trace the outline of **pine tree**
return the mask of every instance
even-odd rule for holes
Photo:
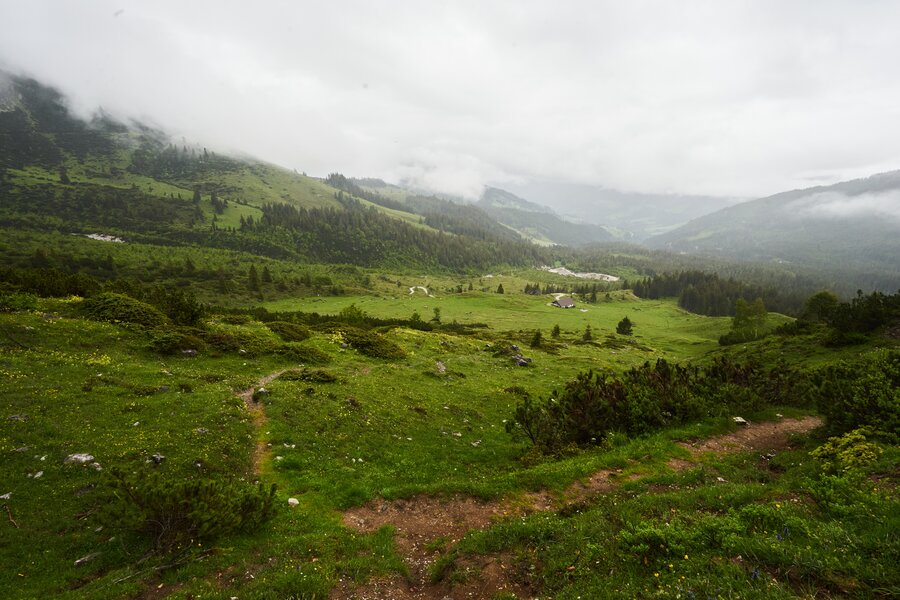
[[[271,283],[273,280],[270,272],[267,266],[264,266],[262,271],[261,280],[264,283]]]
[[[588,323],[582,337],[583,342],[584,341],[590,341],[593,339],[591,327]]]
[[[260,285],[258,273],[255,265],[251,265],[248,271],[248,289],[251,291],[259,291]]]
[[[560,327],[557,323],[553,328],[551,333],[551,337],[555,339],[559,339],[561,332]]]
[[[497,289],[496,292],[496,293],[500,294],[504,294],[504,289],[502,285],[503,284],[499,284]]]
[[[625,335],[632,335],[633,331],[633,324],[626,315],[617,325],[616,330],[618,334]]]
[[[530,347],[537,348],[541,346],[542,342],[542,335],[540,330],[536,330],[532,339],[530,343]]]

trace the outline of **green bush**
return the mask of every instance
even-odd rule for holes
[[[305,326],[283,321],[273,321],[265,324],[268,328],[279,336],[286,342],[298,342],[303,341],[311,337],[311,331]]]
[[[9,293],[7,294],[0,294],[0,312],[30,311],[37,309],[37,296],[27,293]]]
[[[870,467],[876,463],[882,454],[881,448],[875,444],[867,441],[866,435],[871,435],[871,431],[866,428],[859,428],[847,433],[842,436],[829,438],[825,443],[814,450],[809,454],[819,461],[824,473],[832,475],[864,475]]]
[[[127,475],[113,468],[108,484],[111,492],[111,501],[105,504],[102,518],[109,526],[138,536],[150,543],[153,552],[165,553],[186,548],[189,544],[212,540],[223,535],[258,527],[273,514],[276,487],[274,483],[267,491],[261,484],[255,488],[243,483],[206,480],[165,479],[160,474],[148,474]]]
[[[304,381],[316,383],[330,383],[335,382],[339,379],[335,374],[323,369],[291,369],[283,373],[279,378],[283,380],[294,381]]]
[[[314,347],[292,342],[293,343],[285,343],[280,345],[275,348],[276,353],[304,363],[317,364],[326,364],[331,362],[331,356],[324,352]]]
[[[353,328],[342,328],[342,337],[350,346],[362,354],[375,358],[394,359],[400,359],[405,358],[406,354],[402,348],[378,334],[374,332]]]
[[[115,323],[124,323],[133,324],[149,328],[161,327],[169,323],[169,319],[155,307],[125,295],[111,292],[105,292],[84,300],[81,305],[81,310],[86,317],[94,320]]]
[[[819,388],[818,409],[825,418],[828,432],[834,435],[839,435],[864,426],[871,426],[890,441],[896,442],[900,435],[900,352],[893,351],[851,363],[840,363],[818,372]]]
[[[206,331],[201,331],[198,335],[212,348],[221,352],[241,352],[254,356],[278,352],[279,342],[273,337],[249,328],[234,327],[226,329],[214,329]]]
[[[542,402],[524,396],[506,425],[507,431],[516,436],[524,437],[548,454],[558,454],[561,449],[573,444],[579,446],[601,443],[611,433],[617,432],[632,436],[645,434],[668,426],[685,423],[735,410],[756,411],[768,405],[803,404],[808,396],[809,377],[802,373],[777,368],[769,371],[721,358],[703,367],[684,367],[659,359],[652,365],[648,363],[621,374],[588,372],[580,374],[566,385],[562,392]]]
[[[191,350],[202,351],[206,349],[206,343],[196,335],[176,330],[162,329],[153,332],[148,346],[151,350],[160,354],[175,355],[187,350]]]
[[[233,325],[245,325],[250,323],[252,319],[249,315],[241,314],[234,314],[230,315],[225,315],[218,317],[222,322]]]

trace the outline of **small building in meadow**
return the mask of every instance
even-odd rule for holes
[[[560,297],[555,300],[551,305],[561,308],[566,308],[566,309],[575,307],[575,303],[573,299],[568,297]]]

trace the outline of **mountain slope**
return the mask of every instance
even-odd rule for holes
[[[0,227],[64,234],[102,233],[152,245],[226,248],[274,258],[321,263],[479,270],[502,264],[519,265],[547,262],[534,247],[472,206],[461,207],[445,202],[417,209],[413,204],[390,206],[380,198],[340,184],[341,177],[319,180],[258,161],[226,156],[186,142],[176,143],[164,133],[137,123],[122,124],[100,113],[89,122],[72,115],[62,94],[31,79],[0,74]]]
[[[653,248],[754,261],[773,261],[806,266],[854,281],[858,287],[896,291],[900,285],[900,170],[863,179],[787,192],[733,206],[699,218],[675,230],[649,239],[646,244]]]
[[[505,186],[514,193],[545,205],[562,215],[581,222],[602,225],[608,230],[617,232],[619,238],[639,242],[651,236],[671,230],[695,218],[733,204],[738,201],[730,198],[668,194],[648,194],[624,192],[599,186],[576,184],[553,181],[540,181],[523,184],[509,184]]]
[[[605,228],[595,224],[570,222],[561,218],[547,207],[528,201],[502,189],[487,187],[484,192],[477,206],[497,221],[531,239],[541,242],[570,246],[577,246],[597,242],[613,240],[613,236]]]

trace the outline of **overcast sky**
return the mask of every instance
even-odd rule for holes
[[[216,148],[238,150],[315,176],[338,170],[348,175],[408,179],[446,191],[475,195],[483,184],[538,179],[598,184],[627,191],[690,193],[752,197],[900,168],[900,2],[892,1],[596,1],[320,1],[0,0],[0,67],[29,74],[60,87],[82,111],[101,105],[116,114],[148,119],[174,133]]]

